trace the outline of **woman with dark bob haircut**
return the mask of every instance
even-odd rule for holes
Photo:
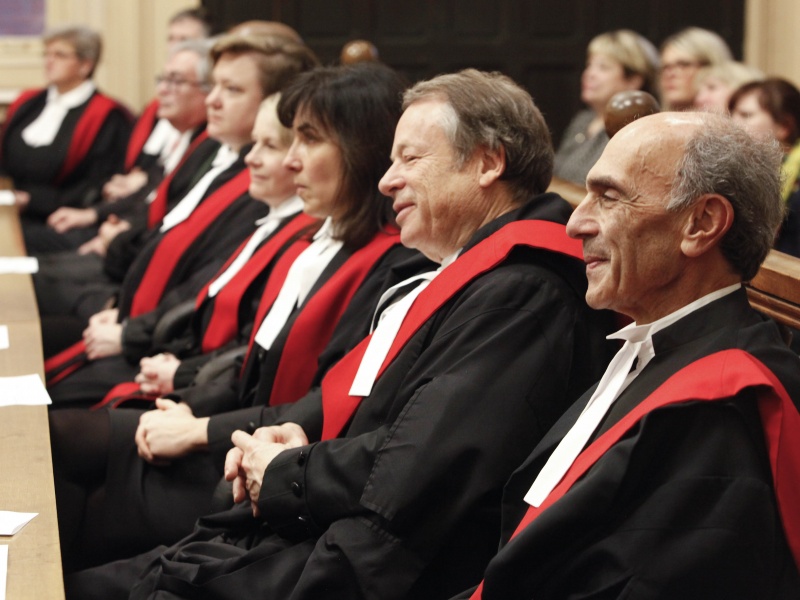
[[[253,431],[276,420],[284,406],[312,393],[330,366],[368,335],[377,301],[388,287],[433,266],[418,253],[401,246],[389,200],[378,192],[377,183],[388,167],[393,134],[401,109],[402,82],[388,66],[366,65],[321,68],[298,75],[283,91],[278,106],[280,121],[292,128],[293,139],[281,163],[291,171],[305,214],[321,220],[303,252],[279,257],[266,282],[243,365],[207,382],[199,382],[157,401],[157,410],[139,411],[128,409],[84,411],[73,420],[51,418],[54,440],[68,440],[64,447],[53,447],[57,487],[71,495],[58,494],[60,500],[84,496],[86,501],[58,503],[66,572],[72,571],[176,541],[191,531],[196,519],[219,507],[211,501],[221,475],[233,430]],[[69,598],[118,597],[95,578],[101,568],[83,571],[68,579]],[[59,429],[87,432],[87,436],[64,435]],[[126,586],[131,587],[114,575],[114,583]]]
[[[399,119],[401,108],[399,100],[404,87],[398,75],[387,67],[372,63],[362,63],[347,67],[333,67],[316,69],[300,75],[284,93],[278,107],[279,118],[284,126],[296,128],[296,139],[302,139],[308,123],[337,146],[341,154],[342,168],[334,206],[335,224],[334,237],[343,240],[347,247],[360,247],[379,230],[395,220],[390,200],[379,192],[378,183],[391,164],[389,156],[394,134],[394,126]]]

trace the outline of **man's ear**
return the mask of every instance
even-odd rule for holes
[[[698,257],[718,245],[733,223],[734,217],[734,210],[729,200],[723,196],[716,194],[706,194],[698,199],[687,212],[681,244],[681,250],[687,257]]]
[[[478,157],[480,173],[479,174],[479,186],[486,188],[499,179],[505,170],[506,164],[505,150],[501,143],[494,151],[487,148],[480,148],[478,151]]]

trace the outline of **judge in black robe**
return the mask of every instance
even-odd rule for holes
[[[2,172],[13,179],[15,188],[30,194],[30,201],[23,214],[23,222],[41,222],[59,206],[89,207],[99,201],[99,190],[107,179],[122,168],[127,140],[131,130],[131,116],[125,108],[97,91],[84,103],[68,111],[52,143],[46,146],[31,147],[22,139],[22,131],[39,116],[46,103],[47,89],[28,96],[15,110],[12,117],[5,125],[2,140]],[[80,119],[91,106],[95,97],[102,98],[114,106],[106,115],[101,126],[95,133],[88,150],[77,164],[64,173],[65,163]]]
[[[800,503],[796,502],[800,419],[800,359],[786,347],[775,324],[751,310],[741,283],[752,279],[769,251],[782,216],[779,174],[780,150],[751,136],[723,116],[661,114],[636,120],[613,137],[587,178],[588,195],[572,215],[567,232],[583,241],[589,283],[587,301],[596,308],[613,308],[633,318],[634,325],[619,332],[628,341],[604,377],[563,416],[506,485],[503,503],[502,547],[486,569],[482,588],[459,597],[492,600],[543,598],[796,598],[800,592]],[[558,462],[574,439],[575,459]],[[636,349],[634,366],[621,359],[628,349]]]

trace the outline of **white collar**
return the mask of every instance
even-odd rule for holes
[[[87,80],[71,90],[62,94],[59,93],[55,85],[48,86],[47,97],[47,103],[55,102],[68,109],[74,108],[81,105],[89,99],[96,90],[96,87],[92,80]]]
[[[299,196],[295,195],[283,201],[276,207],[270,207],[269,213],[255,222],[255,226],[260,226],[268,222],[280,220],[294,215],[302,211],[303,205],[302,199]]]
[[[741,283],[736,283],[708,294],[651,323],[642,325],[638,325],[634,322],[607,337],[607,339],[619,339],[634,342],[641,341],[652,336],[659,331],[665,328],[693,312],[709,304],[714,301],[732,293],[741,288]]]

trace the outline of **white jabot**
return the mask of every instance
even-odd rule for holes
[[[254,223],[258,227],[237,256],[225,271],[210,284],[207,295],[214,298],[225,285],[231,281],[253,255],[261,243],[276,230],[281,221],[285,218],[299,213],[303,207],[303,202],[298,196],[294,196],[276,207],[271,209],[268,215]]]
[[[223,145],[219,149],[212,162],[211,167],[192,188],[163,219],[160,231],[165,232],[187,219],[202,200],[214,179],[231,166],[238,159],[238,154],[227,145]]]
[[[360,364],[348,395],[366,397],[371,393],[379,371],[391,347],[408,312],[416,299],[435,277],[456,259],[458,251],[445,259],[437,270],[414,276],[390,288],[382,295],[377,304],[376,313],[380,312],[380,317],[377,325],[372,332],[372,336]],[[411,285],[418,281],[416,286],[402,298],[384,309],[384,304],[392,298],[398,290]]]
[[[42,112],[22,131],[21,136],[25,143],[32,147],[48,146],[52,144],[69,110],[86,102],[92,95],[96,88],[92,81],[86,81],[75,88],[63,94],[59,94],[55,86],[48,87],[46,104]]]
[[[162,118],[157,120],[142,149],[144,153],[152,156],[163,155],[164,149],[173,145],[181,134],[167,119]]]
[[[538,508],[561,480],[582,450],[614,402],[624,390],[641,372],[654,356],[652,335],[694,311],[740,288],[739,283],[711,293],[652,323],[643,325],[632,324],[609,336],[608,339],[622,339],[626,342],[610,363],[586,406],[574,424],[561,441],[547,461],[524,498],[527,503]],[[630,371],[637,358],[636,369]]]
[[[170,145],[163,148],[160,154],[159,160],[163,167],[164,173],[166,175],[170,174],[178,165],[186,152],[191,142],[193,132],[190,130],[180,134],[178,138]]]
[[[343,245],[343,241],[335,240],[332,236],[333,222],[328,218],[317,233],[309,247],[300,254],[289,269],[286,279],[273,305],[256,333],[255,342],[264,349],[269,350],[272,344],[296,307],[302,305],[306,297],[319,277]]]

